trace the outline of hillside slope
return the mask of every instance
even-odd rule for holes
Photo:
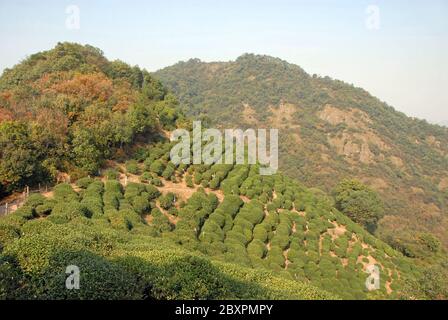
[[[59,43],[51,50],[34,54],[12,68],[5,70],[0,78],[0,197],[17,190],[22,191],[24,187],[66,179],[68,173],[73,179],[89,174],[95,174],[107,158],[125,156],[128,148],[132,147],[139,140],[148,141],[157,137],[163,129],[173,127],[178,119],[175,98],[166,94],[166,90],[145,71],[137,67],[132,67],[121,61],[108,61],[99,49],[93,47],[70,43]]]
[[[380,223],[378,234],[413,257],[420,233],[432,232],[448,247],[448,128],[429,124],[424,121],[410,118],[377,99],[364,90],[336,80],[309,75],[299,67],[276,58],[246,54],[234,61],[205,63],[194,59],[171,66],[154,73],[155,77],[159,79],[179,97],[183,111],[193,117],[206,120],[213,126],[226,127],[278,128],[280,144],[280,170],[287,175],[298,179],[309,187],[319,187],[329,192],[343,178],[357,178],[379,191],[386,204],[386,215]]]
[[[0,138],[0,174],[3,191],[8,192],[25,185],[55,179],[60,172],[72,182],[58,184],[47,192],[31,194],[17,210],[0,218],[0,298],[15,299],[348,299],[447,298],[441,277],[446,277],[446,268],[428,272],[427,265],[419,259],[410,259],[369,233],[335,208],[331,199],[318,189],[308,189],[302,183],[281,174],[261,177],[258,165],[217,164],[213,165],[174,165],[169,158],[173,143],[168,142],[169,130],[180,126],[191,127],[178,109],[176,99],[146,72],[119,62],[109,62],[93,47],[64,43],[52,50],[32,56],[14,68],[6,71],[0,80],[1,105]],[[81,273],[80,290],[66,290],[66,266],[76,266]],[[380,275],[379,289],[370,291],[366,287],[367,271],[375,265]],[[434,252],[427,251],[437,260],[442,253],[436,243],[428,242]]]
[[[51,194],[33,194],[20,209],[0,220],[0,271],[4,280],[0,291],[6,298],[89,298],[220,299],[224,298],[275,299],[369,299],[382,298],[386,299],[419,297],[416,291],[409,291],[408,284],[420,277],[423,269],[370,234],[333,208],[326,197],[305,188],[294,181],[281,175],[259,176],[257,166],[235,165],[197,165],[176,167],[168,161],[170,143],[158,143],[125,164],[111,163],[103,178],[82,178],[73,186],[59,183]],[[69,264],[79,267],[84,278],[79,291],[65,291],[65,269]],[[374,264],[380,269],[380,289],[370,292],[366,290],[367,268]]]

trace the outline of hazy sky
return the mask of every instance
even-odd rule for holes
[[[448,0],[310,0],[306,1],[266,0],[228,0],[224,1],[212,0],[160,0],[154,1],[124,0],[56,1],[44,0],[10,1],[0,0],[0,70],[12,66],[32,53],[52,48],[58,41],[72,41],[95,46],[103,50],[108,58],[121,60],[144,67],[151,71],[194,57],[205,61],[232,60],[246,52],[276,56],[301,66],[308,72],[331,76],[364,88],[376,96],[409,115],[427,119],[432,122],[448,122]],[[65,11],[71,5],[79,7],[79,30],[76,26],[76,10]]]

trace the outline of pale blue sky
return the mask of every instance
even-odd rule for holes
[[[364,88],[376,96],[409,115],[427,119],[433,122],[448,122],[448,1],[444,0],[295,0],[245,0],[195,0],[141,1],[135,0],[92,0],[88,1],[42,0],[0,0],[0,70],[12,66],[30,54],[51,48],[59,41],[72,41],[96,46],[103,50],[108,58],[121,60],[144,67],[151,71],[194,57],[207,61],[223,61],[232,60],[246,52],[276,56],[301,66],[308,72],[331,76]],[[68,16],[65,11],[68,5],[77,5],[80,10],[80,30],[67,29],[65,22]],[[369,15],[366,11],[369,4],[379,7],[380,21],[379,29],[368,29],[365,22]]]

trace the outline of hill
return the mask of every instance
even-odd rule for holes
[[[169,153],[174,143],[168,141],[170,130],[179,127],[191,128],[189,120],[179,111],[177,101],[161,84],[146,72],[118,61],[109,62],[94,47],[65,43],[52,50],[34,55],[4,74],[0,80],[2,119],[0,123],[0,168],[2,188],[5,193],[41,181],[57,179],[60,174],[69,179],[44,193],[33,193],[18,205],[19,209],[0,218],[0,298],[11,299],[380,299],[446,298],[446,265],[427,266],[429,260],[411,259],[374,236],[337,209],[336,204],[347,199],[344,185],[336,202],[319,189],[311,188],[280,173],[270,176],[259,175],[259,165],[222,164],[206,165],[176,165],[171,162]],[[435,262],[442,261],[444,252],[434,238],[421,236],[426,249],[421,251]],[[370,204],[377,200],[372,190],[349,180],[354,197],[348,194],[348,200],[360,199]],[[67,268],[80,271],[81,277],[79,290],[66,290]],[[366,281],[373,266],[379,269],[378,289],[367,291]]]
[[[152,144],[142,153],[126,163],[109,162],[110,167],[98,178],[81,178],[75,185],[58,184],[51,193],[31,195],[20,209],[0,220],[0,270],[2,274],[1,291],[3,298],[76,299],[114,298],[199,299],[336,299],[388,299],[422,297],[420,291],[408,285],[423,277],[423,268],[371,235],[333,207],[328,199],[318,191],[313,191],[282,175],[260,176],[256,165],[197,165],[176,167],[168,160],[171,143]],[[65,268],[70,265],[78,266],[83,278],[79,291],[65,290]],[[380,270],[380,289],[370,292],[366,290],[367,268],[375,264]]]
[[[448,141],[448,129],[406,116],[374,97],[364,90],[340,81],[308,74],[300,67],[272,57],[246,54],[234,61],[205,63],[195,58],[158,71],[153,74],[178,96],[183,110],[186,114],[203,120],[216,127],[279,128],[280,169],[284,174],[297,179],[309,187],[318,187],[328,192],[332,191],[338,182],[346,178],[356,178],[378,191],[386,204],[386,215],[380,222],[376,234],[407,255],[415,258],[423,250],[419,238],[428,232],[438,237],[447,248],[448,244]]]
[[[96,174],[105,159],[112,157],[126,156],[127,150],[133,146],[138,139],[145,141],[155,139],[162,130],[174,126],[179,116],[176,110],[177,103],[173,96],[167,95],[165,89],[144,70],[130,66],[120,61],[109,62],[98,48],[69,43],[59,43],[54,49],[34,54],[11,69],[6,69],[0,79],[0,196],[22,189],[26,186],[35,186],[41,183],[64,179],[66,173],[74,179],[90,174]]]

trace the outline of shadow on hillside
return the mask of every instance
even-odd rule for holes
[[[156,265],[138,257],[123,257],[110,260],[88,251],[68,251],[60,250],[49,258],[49,267],[34,273],[23,273],[15,257],[0,256],[0,299],[22,299],[53,300],[78,299],[88,300],[95,299],[105,300],[116,299],[135,299],[139,300],[168,299],[235,299],[264,298],[266,290],[255,284],[237,280],[230,277],[219,270],[208,261],[200,257],[190,256],[178,258],[174,257],[167,262]],[[66,268],[71,265],[77,266],[80,272],[79,277],[79,289],[66,289],[66,281],[70,274],[66,274]]]

